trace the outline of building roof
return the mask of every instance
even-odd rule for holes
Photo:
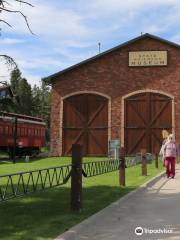
[[[120,49],[137,41],[147,38],[149,38],[157,40],[161,42],[177,48],[180,48],[180,45],[162,38],[156,36],[148,33],[146,33],[142,35],[138,37],[137,37],[119,45],[108,50],[104,52],[94,56],[79,63],[71,66],[67,68],[49,76],[42,78],[42,80],[48,83],[52,83],[50,82],[56,77],[61,75],[65,73],[82,65],[92,61],[101,57],[116,50]]]
[[[21,114],[12,113],[10,112],[0,111],[0,116],[16,117],[18,118],[32,120],[36,121],[43,122],[43,119],[42,118],[30,116]]]

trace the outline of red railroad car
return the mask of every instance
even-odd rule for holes
[[[42,148],[45,144],[45,124],[41,118],[34,117],[23,115],[11,113],[4,112],[0,112],[0,150],[4,150],[8,151],[9,155],[13,155],[14,149],[16,149],[16,154],[19,155],[30,155],[39,153],[41,146]]]

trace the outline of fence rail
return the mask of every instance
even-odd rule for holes
[[[69,165],[47,168],[29,171],[16,173],[12,174],[0,175],[0,203],[16,197],[20,197],[26,195],[36,192],[41,191],[58,186],[65,184],[71,176],[73,164],[69,164]],[[121,165],[121,160],[113,160],[109,159],[107,160],[99,161],[95,161],[82,163],[82,172],[83,176],[88,178],[91,177],[119,170]],[[128,157],[125,158],[127,167],[135,165],[141,163],[141,158],[134,156]]]
[[[103,161],[97,161],[84,163],[82,164],[83,170],[83,175],[86,177],[91,177],[107,173],[119,170],[120,160],[105,160]]]
[[[46,189],[58,186],[66,183],[70,177],[71,167],[71,165],[65,165],[67,166],[54,167],[35,170],[11,174],[3,175],[0,176],[0,202],[6,201],[13,198],[22,196],[38,191],[42,191]]]

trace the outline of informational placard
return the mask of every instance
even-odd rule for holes
[[[129,52],[129,66],[132,67],[150,66],[167,66],[167,51],[132,51],[134,52]]]
[[[110,140],[109,143],[109,149],[108,153],[109,152],[108,154],[111,159],[119,159],[119,154],[120,144],[120,140],[118,139],[112,139],[114,140]]]

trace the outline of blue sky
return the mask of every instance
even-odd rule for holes
[[[33,8],[17,4],[8,7],[23,11],[28,18],[31,28],[35,35],[31,35],[28,30],[23,19],[16,14],[1,14],[1,16],[13,26],[13,29],[1,24],[3,30],[0,39],[0,54],[8,54],[15,58],[23,75],[32,85],[39,84],[41,78],[47,76],[79,62],[95,55],[98,53],[98,42],[101,42],[101,52],[116,46],[141,34],[147,32],[180,44],[180,0],[81,0],[29,0],[34,6]],[[4,78],[9,79],[9,73],[2,61],[0,64],[0,79]]]

